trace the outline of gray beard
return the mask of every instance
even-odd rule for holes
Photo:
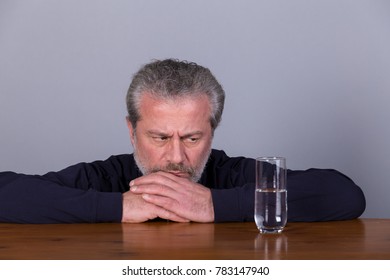
[[[199,182],[200,179],[208,161],[211,151],[211,147],[209,150],[206,154],[206,155],[202,160],[199,165],[193,168],[184,166],[185,165],[178,164],[174,164],[170,163],[166,166],[162,166],[154,167],[151,169],[146,167],[144,163],[140,159],[136,148],[135,148],[133,153],[136,165],[143,175],[147,175],[153,173],[161,171],[165,172],[174,171],[178,171],[187,172],[190,176],[190,180],[196,183]]]

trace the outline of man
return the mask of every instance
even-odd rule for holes
[[[114,222],[137,223],[160,218],[178,222],[191,222],[253,221],[255,165],[255,160],[241,157],[231,158],[221,151],[211,149],[214,132],[220,122],[224,104],[225,92],[209,70],[194,63],[169,59],[161,61],[155,61],[142,67],[134,76],[127,95],[128,118],[127,123],[134,154],[113,156],[104,161],[77,164],[58,172],[50,172],[42,176],[35,176],[6,172],[0,173],[0,222],[32,223]],[[366,207],[363,192],[349,178],[334,170],[311,169],[306,171],[288,171],[288,197],[289,221],[317,221],[351,219],[360,216]]]

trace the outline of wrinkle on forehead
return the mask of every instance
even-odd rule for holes
[[[199,121],[203,122],[204,121],[210,122],[211,109],[209,100],[207,96],[203,94],[196,95],[185,97],[170,98],[168,99],[156,97],[151,94],[145,93],[141,99],[140,108],[140,121],[145,121],[147,122],[153,120],[156,125],[159,120],[169,120],[169,123],[173,125],[180,122],[180,119],[187,119],[189,126]],[[147,116],[148,120],[144,118]]]

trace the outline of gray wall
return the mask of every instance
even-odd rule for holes
[[[390,1],[355,1],[338,0],[316,1],[203,0],[199,1],[169,0],[130,1],[78,0],[56,1],[42,0],[0,0],[0,169],[42,174],[50,170],[58,170],[76,162],[103,159],[112,154],[127,153],[132,151],[126,129],[124,97],[132,75],[140,66],[154,58],[174,57],[195,61],[210,68],[225,87],[227,94],[227,104],[222,126],[217,131],[214,147],[225,150],[231,155],[242,155],[254,157],[262,155],[281,155],[287,157],[290,169],[303,169],[314,167],[338,169],[351,177],[364,189],[368,204],[364,217],[390,217],[390,190],[388,180],[390,173],[390,131],[388,121],[390,117]]]

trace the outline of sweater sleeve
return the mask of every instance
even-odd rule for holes
[[[126,191],[126,180],[121,172],[120,163],[115,157],[103,162],[83,163],[72,166],[58,172],[51,172],[41,176],[20,174],[12,172],[0,172],[0,222],[25,223],[66,223],[89,222],[120,222],[122,215],[122,192]]]
[[[213,199],[214,211],[215,214],[214,219],[216,223],[223,222],[239,222],[254,221],[254,202],[255,188],[254,184],[248,184],[243,186],[239,186],[227,189],[211,189],[212,199]]]
[[[303,221],[307,222],[320,221],[346,220],[358,218],[364,212],[366,205],[365,197],[360,187],[355,184],[351,179],[338,171],[331,169],[313,169],[302,171],[289,171],[287,177],[288,203],[288,221]]]
[[[335,170],[329,169],[307,169],[309,170],[299,171],[288,170],[287,176],[288,218],[288,222],[295,222],[299,221],[303,222],[324,221],[353,219],[358,217],[365,211],[365,198],[361,189],[349,178],[343,174]],[[223,153],[214,150],[214,158],[209,167],[209,174],[214,173],[216,180],[207,183],[210,185],[214,207],[215,218],[215,222],[240,221],[254,221],[255,172],[255,164],[254,160],[240,157],[236,158],[229,158]]]

